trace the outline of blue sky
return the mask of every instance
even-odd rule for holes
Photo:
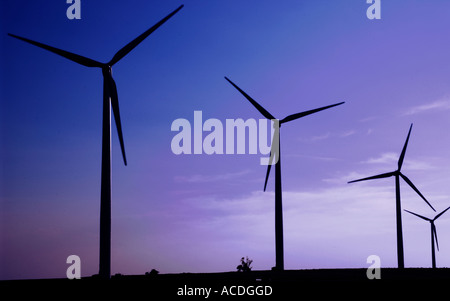
[[[379,254],[382,266],[396,267],[395,197],[394,178],[347,185],[349,180],[395,170],[410,124],[414,123],[403,170],[439,212],[450,206],[449,138],[450,88],[449,38],[450,4],[445,1],[382,1],[382,20],[367,20],[365,1],[169,1],[81,2],[81,20],[67,20],[65,1],[2,1],[0,137],[1,172],[0,277],[5,279],[65,277],[67,256],[75,254],[81,257],[83,277],[98,273],[101,134],[102,78],[100,70],[87,68],[6,35],[12,33],[103,62],[109,61],[115,52],[183,3],[185,7],[112,68],[117,85],[128,166],[123,166],[116,130],[112,130],[112,273],[141,274],[154,268],[162,273],[233,271],[243,255],[252,258],[254,269],[270,269],[274,264],[274,176],[269,179],[268,192],[262,192],[266,167],[259,165],[260,155],[174,155],[169,147],[175,133],[170,130],[173,120],[183,117],[193,122],[194,110],[202,110],[204,119],[263,118],[223,77],[229,77],[277,118],[342,101],[346,104],[285,124],[282,130],[282,166],[286,269],[367,267],[366,257]],[[431,267],[429,224],[404,212],[403,227],[406,267]],[[438,266],[450,267],[450,216],[443,215],[436,223],[439,239]],[[402,182],[402,207],[432,218],[435,213]]]

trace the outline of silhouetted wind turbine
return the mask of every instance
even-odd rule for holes
[[[253,99],[230,80],[226,77],[224,78],[232,85],[254,106],[264,117],[273,121],[277,121],[278,126],[276,126],[275,133],[272,142],[272,148],[264,185],[264,192],[266,189],[267,183],[271,168],[272,162],[274,155],[277,155],[277,161],[275,164],[275,234],[276,256],[276,264],[275,268],[278,270],[284,270],[283,231],[283,226],[282,199],[281,176],[281,152],[279,130],[282,124],[311,114],[343,104],[345,102],[342,102],[327,106],[303,112],[290,115],[280,120],[277,119]],[[273,150],[276,144],[278,149]]]
[[[434,219],[430,219],[428,218],[415,213],[407,210],[404,210],[407,212],[423,219],[430,222],[431,228],[431,241],[432,259],[432,268],[436,268],[435,250],[435,246],[434,241],[436,241],[436,245],[439,252],[439,248],[437,235],[436,228],[434,222],[434,221],[446,212],[450,207],[449,207],[443,211],[437,215],[436,215]]]
[[[148,36],[181,9],[185,5],[181,5],[175,10],[129,43],[118,51],[108,63],[103,63],[63,50],[8,33],[8,35],[44,49],[59,55],[72,61],[87,67],[101,67],[104,81],[103,86],[103,117],[101,179],[101,194],[100,217],[100,244],[99,275],[103,278],[110,278],[111,238],[111,114],[110,109],[112,108],[119,138],[124,164],[127,165],[120,116],[117,90],[115,82],[112,76],[112,66],[118,62],[130,52]]]
[[[404,160],[405,154],[410,136],[412,128],[412,124],[411,124],[406,141],[402,150],[400,157],[398,161],[398,169],[395,171],[381,174],[348,182],[351,183],[368,180],[384,178],[395,176],[396,200],[396,212],[397,234],[397,244],[398,268],[404,268],[403,240],[402,235],[401,209],[400,196],[400,183],[399,178],[401,177],[430,207],[435,211],[435,210],[432,206],[421,193],[411,181],[401,172],[401,168]]]

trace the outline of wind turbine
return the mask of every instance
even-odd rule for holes
[[[395,177],[396,199],[396,212],[397,234],[397,248],[398,264],[398,268],[404,268],[403,240],[402,233],[401,211],[400,192],[400,176],[426,203],[432,208],[435,212],[435,210],[422,194],[416,187],[401,171],[402,166],[404,159],[413,124],[411,124],[406,141],[405,143],[398,161],[398,169],[392,172],[385,173],[352,181],[347,183],[352,183],[362,181],[376,179],[385,178],[393,176]]]
[[[281,157],[280,142],[279,129],[282,124],[329,108],[343,104],[345,102],[342,102],[327,106],[311,110],[290,115],[280,120],[277,119],[229,79],[226,76],[225,79],[241,93],[254,107],[266,118],[275,121],[275,133],[272,142],[272,148],[264,185],[264,192],[266,189],[267,183],[271,168],[274,156],[277,156],[277,160],[275,164],[275,234],[276,264],[275,268],[278,270],[284,270],[283,231],[282,195],[281,180]]]
[[[168,15],[118,51],[109,62],[103,63],[63,50],[34,41],[12,34],[8,35],[49,51],[61,56],[86,67],[97,67],[102,69],[103,79],[104,79],[103,88],[102,154],[101,173],[101,193],[100,216],[100,234],[99,275],[103,278],[110,278],[111,238],[111,106],[113,111],[124,163],[127,166],[120,116],[117,90],[115,82],[112,76],[112,66],[118,62],[130,52],[148,36],[159,27],[180,10],[185,5],[181,5]]]
[[[447,211],[450,207],[449,207],[434,217],[434,219],[430,219],[405,209],[406,213],[407,212],[423,219],[430,222],[431,228],[431,240],[432,260],[432,268],[436,268],[435,250],[435,246],[434,242],[436,241],[436,245],[439,252],[439,248],[437,235],[436,228],[434,222],[434,221]]]

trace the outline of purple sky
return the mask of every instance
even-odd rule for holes
[[[365,1],[268,1],[200,1],[134,1],[133,5],[104,1],[82,1],[81,20],[67,20],[65,1],[3,2],[1,6],[0,65],[0,279],[65,277],[67,256],[74,254],[81,258],[81,275],[87,276],[98,273],[101,135],[102,78],[100,70],[83,67],[46,51],[7,36],[9,32],[104,62],[109,61],[116,51],[183,3],[185,7],[116,65],[112,72],[117,83],[128,166],[123,166],[115,126],[112,133],[112,273],[142,274],[154,268],[162,273],[234,271],[243,255],[253,259],[253,269],[270,269],[275,263],[274,236],[274,173],[270,177],[267,192],[262,192],[266,168],[258,164],[261,155],[176,155],[171,152],[172,122],[179,117],[193,121],[194,110],[202,110],[204,119],[263,118],[257,110],[224,79],[226,75],[278,118],[342,101],[347,104],[285,124],[281,132],[285,255],[285,269],[368,267],[367,256],[380,255],[382,267],[396,267],[395,194],[393,178],[347,185],[349,180],[395,170],[410,124],[414,123],[403,170],[439,212],[450,206],[450,58],[450,2],[442,0],[423,1],[415,0],[382,1],[381,20],[367,20]],[[406,267],[431,267],[430,224],[403,211],[403,229]],[[450,267],[450,213],[436,221],[440,250],[437,254],[437,267]],[[436,214],[402,181],[402,207],[431,218]]]

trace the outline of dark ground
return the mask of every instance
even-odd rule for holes
[[[275,283],[282,282],[292,283],[304,281],[356,281],[371,282],[367,277],[367,269],[312,269],[308,270],[262,271],[240,272],[204,273],[159,274],[155,275],[116,275],[112,277],[111,281],[130,280],[142,280],[160,282],[232,282],[238,281],[249,282],[262,282],[266,283],[275,282]],[[391,268],[381,268],[380,275],[382,280],[438,280],[442,280],[446,279],[450,281],[450,268],[445,268],[432,269],[428,268],[407,268],[403,269]],[[95,277],[83,278],[87,280]]]
[[[368,269],[326,269],[304,270],[268,271],[210,273],[190,273],[146,275],[115,275],[108,281],[101,280],[95,276],[82,278],[78,280],[58,279],[45,279],[0,281],[1,291],[10,290],[15,293],[16,297],[33,292],[42,292],[51,294],[58,292],[68,292],[70,296],[80,295],[86,297],[94,292],[104,294],[104,297],[122,297],[128,300],[163,300],[159,298],[152,298],[156,296],[163,296],[174,299],[185,298],[205,299],[205,295],[198,295],[201,291],[197,289],[197,296],[188,297],[183,294],[195,293],[189,288],[210,288],[209,298],[226,298],[233,297],[243,299],[248,297],[259,298],[277,298],[288,295],[289,299],[300,300],[305,298],[293,298],[293,296],[302,296],[309,295],[308,299],[354,295],[362,299],[367,292],[372,297],[378,296],[385,298],[388,292],[396,292],[413,296],[418,292],[437,293],[439,288],[446,288],[450,283],[450,269],[446,268],[431,269],[427,268],[407,268],[402,270],[393,268],[381,268],[381,279],[368,280],[366,273]],[[266,285],[270,287],[265,291],[269,296],[263,296]],[[57,293],[61,297],[67,294]],[[258,291],[255,287],[262,287]]]

